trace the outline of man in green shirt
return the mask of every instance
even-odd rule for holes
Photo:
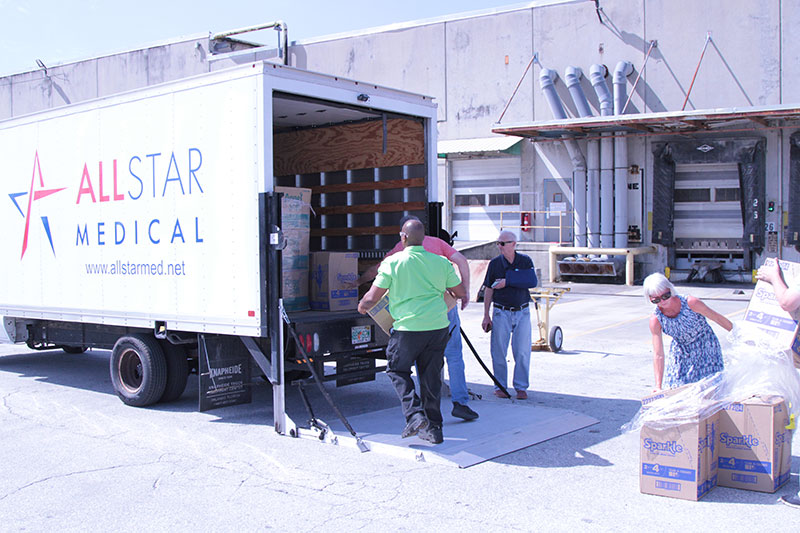
[[[404,438],[416,435],[425,440],[437,444],[443,442],[442,427],[443,418],[440,409],[441,379],[445,347],[449,337],[447,307],[443,297],[447,289],[458,299],[467,298],[466,291],[450,262],[443,257],[426,251],[422,245],[425,234],[423,223],[413,218],[404,224],[400,233],[403,251],[386,258],[381,264],[372,286],[359,303],[358,309],[363,315],[389,291],[389,309],[394,321],[393,328],[387,348],[387,372],[398,394],[407,425],[400,436]],[[419,375],[420,393],[418,397],[410,370],[416,364]]]

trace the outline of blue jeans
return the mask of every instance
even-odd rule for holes
[[[460,319],[458,311],[458,304],[447,313],[450,324],[447,330],[452,332],[444,352],[447,365],[452,402],[466,405],[468,401],[468,391],[465,376],[465,367],[462,354],[462,341],[460,329]]]
[[[497,380],[505,386],[507,382],[508,375],[506,356],[510,339],[515,364],[513,374],[513,387],[517,390],[524,391],[528,389],[531,348],[531,329],[530,306],[518,311],[509,311],[493,308],[491,338],[491,352],[493,367],[493,372]]]

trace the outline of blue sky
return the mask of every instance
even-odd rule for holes
[[[513,0],[306,0],[283,1],[231,0],[226,1],[196,0],[0,0],[0,75],[37,69],[36,60],[40,59],[48,66],[143,46],[184,36],[224,31],[282,19],[287,24],[289,40],[293,41],[385,25],[520,4]],[[265,36],[267,44],[275,44],[277,40],[274,31]]]

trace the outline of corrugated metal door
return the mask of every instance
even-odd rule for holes
[[[677,268],[690,268],[695,261],[705,259],[722,261],[726,269],[737,269],[742,265],[743,249],[741,240],[743,232],[739,171],[737,163],[721,163],[717,164],[676,164],[674,203],[674,234],[677,264]]]
[[[519,157],[504,157],[500,158],[452,160],[452,184],[451,188],[452,200],[452,230],[458,232],[458,240],[485,241],[495,239],[500,231],[502,211],[503,225],[519,234],[520,188],[521,162]]]

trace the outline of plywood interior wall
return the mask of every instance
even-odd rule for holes
[[[386,120],[386,140],[384,153],[384,132],[382,120],[339,125],[282,133],[274,135],[274,176],[309,173],[421,164],[425,161],[424,125],[418,121],[395,118]]]

